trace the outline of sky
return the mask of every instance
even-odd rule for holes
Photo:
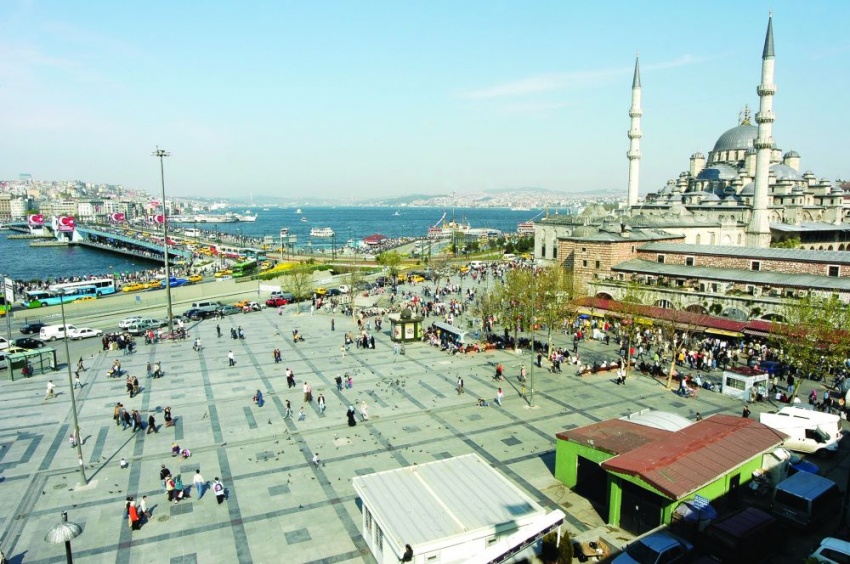
[[[762,50],[769,11],[773,9],[777,89],[773,135],[779,148],[800,152],[804,169],[831,180],[850,177],[846,155],[850,113],[843,104],[850,79],[850,3],[770,1],[661,2],[489,1],[185,1],[149,0],[145,2],[4,0],[0,7],[0,179],[14,179],[25,172],[40,180],[82,180],[158,192],[160,165],[151,154],[159,146],[172,154],[164,163],[168,194],[187,196],[360,199],[411,194],[442,194],[531,187],[568,192],[626,189],[630,96],[635,54],[639,52],[643,95],[641,193],[655,191],[687,168],[690,154],[709,151],[722,132],[735,126],[744,104],[757,111]]]

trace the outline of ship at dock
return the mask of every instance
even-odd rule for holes
[[[335,236],[335,233],[332,228],[328,227],[315,227],[311,229],[310,234],[311,237],[326,238],[330,238]]]
[[[172,215],[168,217],[169,223],[182,224],[188,224],[205,223],[203,224],[221,223],[256,222],[257,215],[229,213],[225,214],[201,214],[179,215]]]

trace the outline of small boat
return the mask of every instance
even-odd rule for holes
[[[400,214],[398,210],[397,209],[393,215],[394,216],[400,216]]]
[[[335,232],[330,227],[318,228],[320,227],[315,227],[311,229],[310,236],[315,237],[329,238],[335,236]]]
[[[262,211],[269,211],[269,208],[262,208]]]
[[[302,222],[306,222],[308,221],[306,217],[302,216],[300,221]]]
[[[302,212],[301,208],[297,208],[295,211],[296,214],[301,214]]]

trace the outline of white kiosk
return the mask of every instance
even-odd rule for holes
[[[752,368],[743,366],[724,371],[721,386],[722,393],[748,402],[752,396],[752,388],[764,387],[765,395],[768,388],[767,383],[770,375],[766,372],[758,371]]]

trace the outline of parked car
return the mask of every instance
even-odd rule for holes
[[[266,308],[266,305],[253,301],[247,304],[243,307],[243,311],[247,310],[248,311],[259,311]]]
[[[850,562],[850,542],[831,537],[825,537],[820,544],[812,553],[808,558],[824,563],[844,564]]]
[[[9,347],[9,342],[6,338],[2,337],[0,337],[0,350],[5,349]]]
[[[37,334],[40,332],[41,328],[45,326],[45,323],[39,321],[27,323],[20,328],[20,332],[27,335],[32,334]]]
[[[314,293],[318,296],[324,296],[328,292],[327,288],[319,287],[314,290]]]
[[[98,329],[83,327],[84,328],[79,328],[69,331],[69,337],[73,340],[79,340],[83,339],[88,338],[98,337],[103,335],[103,331]]]
[[[22,337],[12,340],[13,346],[14,346],[26,349],[31,349],[40,348],[46,345],[42,340],[29,337]]]
[[[7,356],[9,354],[19,353],[28,351],[23,348],[14,346],[7,349],[0,351],[0,369],[4,369],[8,367]]]
[[[387,277],[383,276],[380,276],[375,280],[375,284],[380,287],[384,287],[389,281]]]
[[[292,303],[294,300],[294,296],[291,292],[276,291],[272,291],[270,298],[282,298],[288,300],[288,303]]]
[[[122,320],[118,323],[118,327],[122,329],[127,329],[131,325],[141,320],[143,316],[131,316]]]
[[[191,308],[182,314],[183,319],[195,321],[206,319],[213,316],[215,312],[201,309]]]
[[[348,294],[350,291],[350,287],[347,285],[344,284],[339,286],[339,291],[344,294]]]
[[[286,305],[292,302],[288,299],[281,297],[271,297],[265,301],[267,306],[272,307],[277,307]]]
[[[224,316],[229,315],[237,314],[242,312],[242,309],[232,305],[226,305],[222,306],[217,310],[219,314]]]
[[[616,557],[613,562],[619,564],[635,563],[640,564],[669,564],[685,562],[690,557],[693,547],[692,543],[665,532],[656,532],[641,538],[630,544],[625,551]]]
[[[127,327],[126,329],[130,334],[139,335],[151,329],[157,329],[168,324],[164,321],[150,318],[141,318]]]
[[[338,288],[332,288],[327,290],[326,295],[329,296],[338,296],[342,295],[342,291]]]

